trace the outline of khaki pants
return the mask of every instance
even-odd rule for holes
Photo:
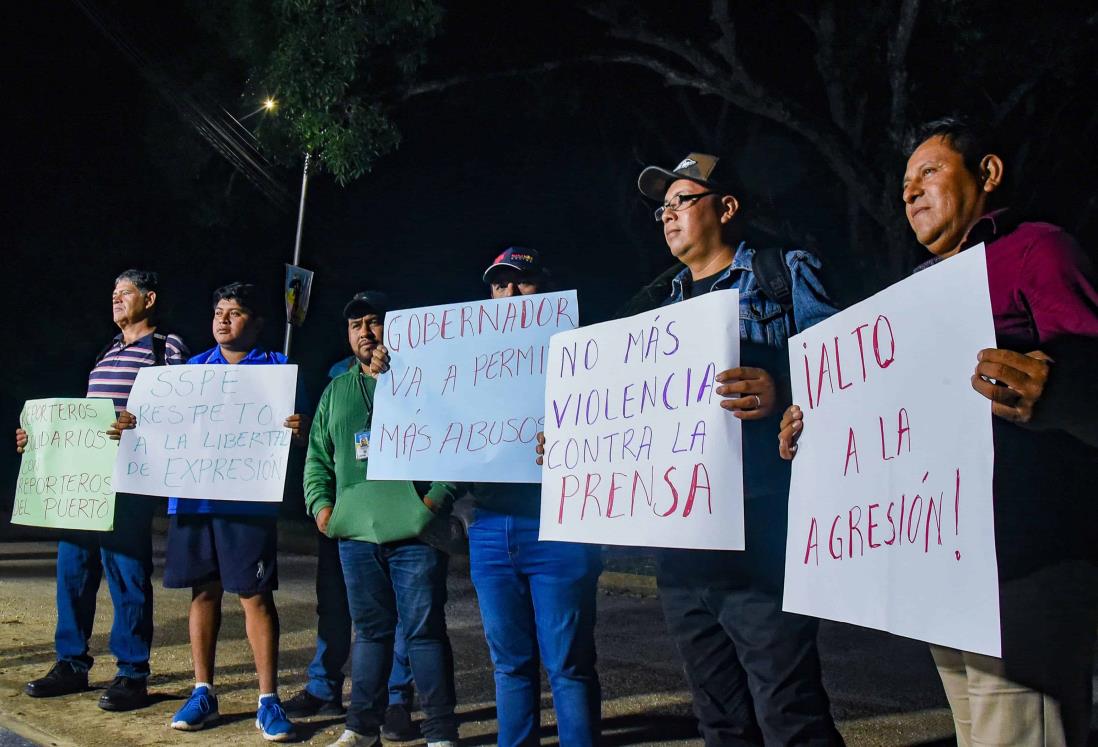
[[[936,646],[930,646],[954,717],[958,746],[1007,745],[1022,747],[1085,747],[1091,716],[1093,662],[1098,614],[1098,575],[1093,566],[1083,563],[1064,563],[1000,584],[1000,595],[1003,653],[1002,659]]]

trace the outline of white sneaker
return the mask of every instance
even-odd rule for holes
[[[371,737],[363,735],[346,728],[337,741],[327,746],[330,747],[380,747],[381,743],[380,735],[376,735]]]
[[[457,742],[452,740],[445,740],[443,741],[431,741],[427,743],[427,747],[457,747]]]

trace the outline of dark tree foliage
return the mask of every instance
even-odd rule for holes
[[[206,28],[219,35],[226,49],[247,68],[245,89],[253,100],[269,96],[277,102],[276,116],[266,117],[255,131],[265,155],[278,163],[299,164],[303,153],[309,153],[342,185],[367,173],[376,159],[396,148],[401,137],[391,117],[391,104],[425,59],[425,44],[437,33],[442,15],[438,4],[427,0],[253,0],[231,3],[203,3],[193,6]]]

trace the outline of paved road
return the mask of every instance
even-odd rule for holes
[[[0,727],[0,747],[36,747],[35,743],[27,740],[20,736],[4,728]]]
[[[259,744],[253,725],[255,682],[239,606],[227,597],[218,660],[218,688],[226,724],[199,735],[171,732],[165,724],[191,686],[186,620],[187,593],[156,588],[157,627],[151,684],[155,703],[131,714],[107,714],[96,707],[97,692],[39,701],[20,694],[22,683],[45,672],[51,664],[54,611],[54,547],[49,542],[0,543],[0,722],[45,744],[112,745],[179,744]],[[849,626],[825,623],[820,633],[826,683],[840,727],[851,745],[951,745],[952,726],[934,669],[925,645]],[[604,693],[604,723],[607,745],[699,745],[682,675],[655,599],[638,595],[602,593],[599,600],[598,645]],[[476,602],[467,574],[458,566],[451,572],[448,617],[457,665],[457,683],[464,745],[495,744],[495,731],[492,677]],[[287,554],[280,561],[281,588],[276,595],[283,623],[281,682],[284,697],[299,689],[313,648],[315,559]],[[92,670],[92,683],[102,688],[113,674],[107,643],[111,607],[103,584],[92,645],[101,662]],[[299,725],[309,744],[327,744],[339,733],[340,722],[323,718]],[[551,703],[543,698],[544,744],[556,744]]]

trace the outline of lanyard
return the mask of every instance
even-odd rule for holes
[[[372,398],[368,395],[365,379],[365,374],[360,372],[358,375],[359,392],[362,398],[364,409],[364,419],[363,430],[368,429],[370,417],[372,412]]]

